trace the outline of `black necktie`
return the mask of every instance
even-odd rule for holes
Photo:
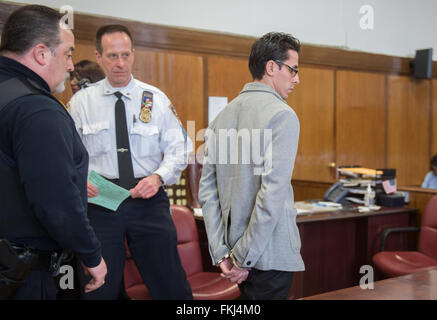
[[[126,120],[125,105],[122,99],[122,93],[118,92],[113,93],[118,99],[115,104],[115,123],[116,133],[117,155],[118,159],[119,179],[119,185],[124,188],[129,189],[135,186],[133,169],[131,156],[127,126]]]

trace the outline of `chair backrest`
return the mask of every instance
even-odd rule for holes
[[[431,198],[426,205],[422,219],[419,241],[419,246],[418,250],[423,253],[432,258],[437,259],[437,195]]]
[[[201,206],[198,198],[199,184],[202,172],[203,162],[203,154],[191,154],[189,163],[187,167],[187,175],[189,195],[189,206],[192,208],[200,208]]]
[[[188,207],[179,205],[171,205],[172,217],[176,228],[178,243],[178,250],[182,265],[188,277],[192,275],[203,271],[201,253],[200,248],[197,228],[193,214]]]
[[[178,243],[177,247],[183,268],[187,276],[188,277],[192,275],[203,271],[202,259],[198,237],[198,233],[193,214],[189,208],[179,205],[171,205],[172,216],[175,226],[177,234]],[[131,255],[126,241],[126,254],[127,258],[124,270],[124,281],[126,289],[138,284],[142,284],[143,281]]]

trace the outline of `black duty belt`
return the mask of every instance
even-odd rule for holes
[[[0,300],[9,299],[16,292],[26,279],[32,270],[38,270],[51,273],[54,277],[59,275],[59,269],[62,262],[67,255],[67,251],[60,254],[55,251],[44,251],[10,243],[8,239],[4,238],[0,238]]]
[[[143,178],[146,178],[144,177],[140,178],[135,178],[134,181],[135,185],[130,186],[130,188],[134,188]],[[117,185],[119,185],[119,179],[109,179],[105,178],[109,181]]]
[[[26,252],[30,253],[32,255],[32,259],[31,270],[37,270],[53,272],[56,267],[57,262],[60,255],[57,251],[44,251],[26,247],[12,245],[12,247],[18,254],[22,254]]]

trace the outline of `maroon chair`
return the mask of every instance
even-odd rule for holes
[[[188,204],[190,208],[201,208],[201,206],[198,198],[199,184],[202,172],[203,162],[203,154],[191,154],[189,159],[189,163],[187,167],[187,177],[189,196],[189,200]]]
[[[186,273],[188,281],[192,289],[194,300],[229,300],[236,299],[241,295],[238,286],[221,277],[219,273],[209,272],[203,272],[201,253],[198,238],[197,228],[195,222],[193,214],[190,209],[184,206],[176,205],[171,206],[173,220],[176,228],[178,241],[178,250],[182,265]],[[151,299],[150,293],[144,283],[127,248],[127,258],[124,270],[124,281],[127,295],[131,298],[140,300]]]
[[[420,229],[414,228],[395,228],[384,231],[382,238],[382,250],[373,256],[373,262],[378,271],[386,277],[395,277],[434,268],[437,268],[437,196],[433,196],[428,202],[425,209],[420,230],[419,242],[417,251],[383,251],[384,242],[388,235],[394,232],[415,231]]]

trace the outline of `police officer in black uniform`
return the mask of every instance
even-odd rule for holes
[[[82,262],[84,270],[93,277],[85,288],[86,293],[103,286],[107,269],[101,254],[101,245],[89,223],[86,213],[87,203],[87,183],[88,155],[76,131],[73,120],[63,106],[52,94],[63,90],[69,74],[74,69],[71,57],[74,47],[74,35],[62,21],[62,14],[45,6],[32,5],[22,7],[13,12],[4,25],[0,48],[0,239],[7,240],[17,254],[26,251],[33,255],[31,270],[20,287],[8,298],[17,299],[56,299],[56,289],[53,275],[53,267],[60,252],[66,249],[73,251]]]

